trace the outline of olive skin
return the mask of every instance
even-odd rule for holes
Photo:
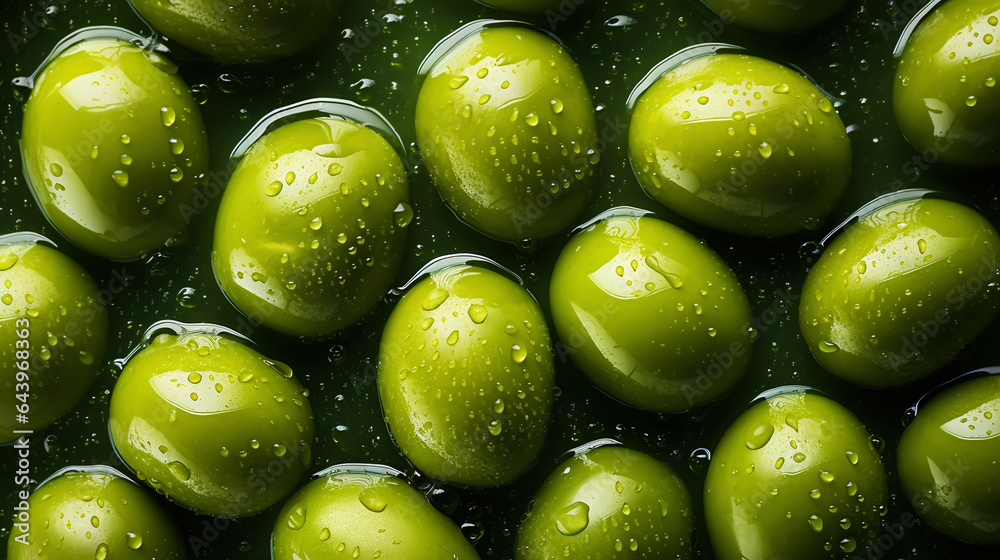
[[[898,446],[898,471],[906,499],[911,501],[918,514],[935,529],[953,538],[976,545],[1000,545],[1000,488],[995,487],[1000,474],[997,458],[1000,454],[1000,377],[991,376],[961,382],[936,395],[929,403],[919,408],[917,415],[904,431]]]
[[[560,6],[565,0],[476,0],[480,3],[492,7],[512,12],[528,14],[541,14],[558,10]]]
[[[642,94],[635,107],[629,130],[629,156],[643,190],[666,207],[699,224],[742,235],[775,237],[820,227],[821,221],[840,202],[852,175],[852,153],[846,129],[828,97],[811,81],[794,70],[768,60],[740,54],[717,54],[691,60],[667,72]]]
[[[106,351],[108,332],[108,319],[98,287],[91,276],[75,262],[55,249],[30,242],[4,244],[4,237],[0,237],[0,322],[4,327],[0,332],[0,357],[5,365],[0,372],[0,405],[6,413],[0,415],[0,444],[18,439],[13,430],[42,430],[70,411],[85,394],[98,373]],[[15,414],[24,404],[28,404],[27,423],[15,423]],[[28,394],[27,403],[18,396]],[[29,372],[26,380],[21,371]]]
[[[891,204],[857,220],[830,243],[805,280],[799,311],[800,327],[808,347],[823,367],[838,377],[865,387],[888,387],[908,383],[926,377],[949,362],[991,322],[1000,310],[1000,297],[995,280],[1000,270],[997,255],[1000,244],[996,230],[983,216],[962,204],[936,199],[918,199]]]
[[[523,287],[495,272],[475,266],[458,265],[435,272],[412,287],[392,311],[382,336],[378,370],[378,388],[385,418],[400,449],[417,468],[433,478],[466,486],[484,487],[499,486],[512,482],[532,465],[541,448],[550,419],[554,387],[554,369],[550,339],[544,316],[535,301]]]
[[[110,430],[115,449],[141,480],[174,501],[197,512],[234,518],[261,511],[283,499],[296,485],[311,461],[314,432],[313,413],[300,383],[291,376],[291,370],[241,344],[213,334],[191,333],[179,335],[162,334],[129,360],[111,395]]]
[[[43,483],[27,499],[31,522],[20,528],[16,522],[10,536],[7,550],[8,560],[39,560],[43,559],[100,558],[108,560],[181,560],[186,558],[185,544],[173,521],[151,495],[127,479],[94,467],[85,470],[67,471]]]
[[[712,401],[734,386],[742,377],[752,356],[751,313],[748,300],[734,273],[719,256],[681,228],[648,216],[617,215],[600,221],[573,237],[557,260],[550,284],[551,311],[559,337],[570,358],[592,381],[615,398],[640,409],[659,412],[677,412]]]
[[[461,220],[490,237],[513,242],[544,239],[572,224],[587,202],[593,182],[594,165],[599,159],[594,106],[580,70],[561,45],[546,35],[523,27],[490,27],[472,34],[435,64],[420,89],[416,112],[416,135],[425,164],[441,196]]]
[[[154,27],[168,37],[194,51],[224,62],[246,62],[265,61],[294,54],[317,40],[327,32],[335,19],[341,4],[341,0],[282,0],[263,2],[252,0],[232,0],[225,2],[214,2],[203,0],[129,0],[136,11]]]
[[[783,0],[779,2],[771,0],[703,0],[727,23],[733,23],[758,32],[774,34],[786,34],[800,32],[816,26],[830,19],[845,7],[847,0],[816,1],[812,0]]]
[[[515,560],[546,560],[556,558],[570,558],[582,560],[613,560],[629,558],[691,559],[693,520],[689,494],[680,478],[666,465],[641,452],[615,446],[605,446],[579,454],[561,464],[546,480],[536,495],[531,509],[521,527],[517,539]]]
[[[195,212],[192,206],[195,188],[205,182],[209,159],[205,128],[198,106],[172,64],[161,56],[117,39],[89,39],[66,48],[40,71],[24,110],[22,147],[27,179],[40,208],[52,224],[74,244],[91,253],[111,260],[135,259],[164,245],[168,240],[183,237],[188,221]]]
[[[897,122],[906,140],[930,161],[939,161],[956,166],[985,167],[1000,165],[1000,94],[995,86],[1000,72],[1000,42],[993,42],[994,34],[1000,33],[1000,0],[949,0],[935,7],[919,25],[907,42],[898,66],[893,89],[893,105]]]
[[[876,538],[887,506],[888,492],[886,473],[863,425],[850,411],[825,397],[804,393],[787,393],[771,397],[752,406],[726,431],[712,458],[705,484],[705,517],[712,546],[719,560],[766,559],[839,559],[865,555],[869,541]]]
[[[343,472],[315,480],[297,493],[287,502],[278,516],[273,535],[273,560],[376,558],[383,560],[479,560],[479,556],[455,524],[429,504],[424,496],[400,479],[382,474],[361,472]]]
[[[404,252],[407,226],[412,215],[406,171],[396,152],[379,134],[359,124],[332,118],[315,118],[287,124],[258,140],[241,159],[222,197],[215,227],[213,266],[219,284],[232,302],[244,313],[269,328],[288,335],[318,337],[344,329],[360,320],[387,292],[397,272]]]

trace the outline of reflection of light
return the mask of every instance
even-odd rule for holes
[[[995,418],[986,418],[983,413],[992,410],[1000,410],[1000,399],[995,399],[983,404],[981,408],[975,409],[954,417],[940,426],[942,431],[962,440],[977,441],[991,440],[1000,436],[1000,426]]]
[[[257,260],[249,255],[242,246],[231,251],[229,255],[229,265],[233,273],[232,279],[245,290],[278,309],[285,310],[289,304],[281,285],[278,278],[266,275],[265,270]],[[267,277],[265,282],[252,279],[258,273]],[[237,272],[244,272],[242,279]]]
[[[131,80],[120,66],[108,64],[96,69],[92,72],[75,77],[60,88],[59,92],[68,105],[76,111],[98,112],[102,110],[115,109],[127,105],[139,103],[146,99],[147,93],[145,89]]]
[[[657,164],[658,169],[665,179],[674,183],[691,193],[696,194],[702,190],[702,184],[696,172],[685,165],[680,156],[671,150],[656,150]]]
[[[151,388],[160,398],[171,406],[180,409],[189,414],[203,416],[233,413],[248,408],[244,406],[232,406],[240,401],[231,399],[224,392],[218,394],[214,389],[210,391],[196,391],[195,387],[179,380],[186,377],[190,372],[173,371],[154,376],[149,381]],[[219,378],[229,375],[228,373],[202,372],[202,376],[207,380],[212,375]],[[198,393],[198,400],[191,399],[189,393]]]
[[[954,124],[956,117],[954,112],[948,105],[948,104],[937,98],[925,98],[924,101],[930,118],[934,127],[934,136],[938,138],[947,138]]]

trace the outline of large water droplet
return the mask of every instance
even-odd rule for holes
[[[430,311],[436,309],[446,301],[450,295],[448,291],[439,287],[431,290],[425,298],[422,304],[423,309]]]
[[[379,513],[385,510],[387,506],[387,502],[379,495],[379,491],[374,488],[367,488],[359,494],[359,499],[365,508],[374,513]]]
[[[748,449],[753,450],[758,450],[765,446],[770,440],[774,432],[774,426],[770,423],[762,423],[755,427],[747,436],[745,444]]]
[[[408,204],[404,202],[399,204],[394,210],[393,214],[394,218],[394,221],[398,227],[404,228],[408,226],[412,221],[414,214],[412,207]]]
[[[555,522],[557,530],[561,533],[568,536],[576,535],[583,531],[589,524],[589,507],[586,503],[580,502],[575,502],[568,507],[557,518]]]
[[[165,106],[160,109],[160,115],[162,124],[167,127],[171,126],[175,123],[176,119],[176,111],[171,107]]]

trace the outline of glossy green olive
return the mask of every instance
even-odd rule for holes
[[[758,32],[781,34],[803,31],[827,21],[844,8],[848,0],[825,0],[821,1],[809,0],[704,0],[709,7],[716,11],[723,23],[733,23]]]
[[[396,152],[379,134],[359,124],[332,118],[315,118],[287,124],[256,141],[240,161],[223,195],[216,223],[213,256],[214,271],[222,289],[241,311],[267,327],[292,336],[324,336],[354,324],[387,293],[403,257],[407,226],[412,216],[406,171]]]
[[[714,400],[737,383],[745,371],[752,355],[751,314],[748,300],[734,273],[718,255],[677,226],[647,216],[621,215],[601,220],[575,236],[564,249],[556,263],[551,282],[550,293],[552,314],[561,344],[556,348],[561,355],[568,355],[587,376],[610,395],[640,409],[661,412],[681,411]]]
[[[865,555],[869,541],[876,538],[887,506],[888,494],[886,473],[863,425],[851,412],[835,402],[815,394],[787,393],[771,397],[752,406],[727,430],[712,457],[705,485],[705,512],[711,544],[719,560],[766,559],[838,559]]]
[[[594,107],[579,68],[562,46],[548,36],[524,27],[489,27],[472,34],[435,64],[420,89],[416,112],[416,134],[425,163],[441,196],[462,220],[489,236],[508,241],[545,239],[573,223],[589,199],[595,165],[599,158]]]
[[[814,356],[831,373],[860,386],[885,387],[908,383],[925,377],[952,360],[959,351],[989,325],[1000,309],[1000,292],[997,288],[1000,242],[995,229],[983,216],[962,204],[936,199],[918,199],[893,203],[861,218],[832,240],[807,276],[800,304],[799,322],[805,340]]]
[[[495,272],[475,266],[461,265],[438,270],[412,287],[392,311],[382,336],[378,370],[378,388],[385,417],[397,444],[416,468],[437,479],[469,486],[498,486],[512,482],[532,465],[543,444],[550,418],[554,386],[554,369],[551,344],[545,318],[534,299],[523,287]]]
[[[84,395],[98,374],[107,347],[108,323],[103,297],[92,277],[76,263],[55,249],[30,242],[3,243],[6,236],[0,238],[0,284],[0,357],[4,365],[0,372],[0,402],[5,413],[0,415],[0,443],[17,440],[14,430],[42,430],[70,411]],[[16,422],[15,410],[20,413],[23,406],[28,423]]]
[[[582,560],[614,560],[630,558],[691,559],[693,517],[688,490],[672,469],[646,454],[617,446],[605,446],[578,454],[560,465],[546,480],[536,495],[531,509],[521,527],[517,539],[515,559],[520,560],[545,560],[557,558],[570,558]]]
[[[961,166],[980,167],[1000,165],[1000,92],[996,86],[1000,71],[1000,41],[994,41],[994,35],[1000,36],[1000,0],[949,0],[932,9],[906,43],[897,71],[893,91],[893,103],[896,119],[904,136],[916,150],[921,152],[925,161],[931,163],[938,161]]]
[[[193,50],[213,58],[228,62],[262,61],[290,55],[313,43],[329,31],[341,4],[341,0],[283,0],[263,2],[252,0],[231,0],[220,2],[201,0],[129,0],[139,14],[164,35]]]
[[[273,535],[273,560],[377,558],[381,560],[478,560],[479,556],[455,524],[429,504],[425,497],[399,478],[378,473],[358,470],[338,473],[315,480],[297,493],[286,503],[278,516]]]
[[[962,382],[936,395],[925,405],[920,406],[916,417],[904,431],[898,447],[898,470],[905,498],[911,502],[919,515],[938,531],[965,542],[981,545],[1000,545],[1000,489],[996,486],[1000,477],[1000,465],[997,460],[1000,455],[1000,376],[991,376]]]
[[[476,0],[485,5],[492,7],[513,12],[531,14],[540,14],[557,11],[566,0]],[[577,4],[569,3],[573,8],[573,12],[577,8]]]
[[[207,333],[189,333],[178,336],[162,334],[129,360],[111,396],[110,430],[115,449],[141,480],[174,501],[195,511],[221,516],[234,517],[258,512],[278,502],[294,488],[311,461],[314,431],[312,411],[305,392],[286,365],[268,359],[240,343]]]
[[[151,495],[130,481],[119,476],[109,469],[91,467],[84,470],[69,470],[42,484],[27,499],[29,518],[21,525],[16,518],[7,547],[7,560],[76,559],[131,560],[181,560],[186,558],[185,545],[172,520]]]
[[[196,212],[193,206],[194,189],[205,182],[208,167],[207,138],[199,109],[183,80],[175,74],[177,68],[159,55],[116,39],[90,39],[66,48],[40,71],[25,107],[22,143],[26,174],[36,200],[50,222],[73,243],[94,254],[111,259],[132,259],[159,248],[171,239],[182,236],[189,220]]]
[[[718,54],[694,59],[667,72],[639,97],[629,127],[629,153],[635,173],[646,192],[670,209],[695,222],[729,232],[755,236],[779,236],[819,227],[823,218],[838,205],[850,180],[852,168],[851,148],[846,129],[828,97],[809,79],[789,68],[764,59],[740,54]]]

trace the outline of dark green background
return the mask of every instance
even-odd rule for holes
[[[627,204],[649,209],[703,237],[733,266],[750,298],[755,317],[764,322],[749,373],[733,394],[709,407],[683,415],[659,416],[634,411],[598,393],[571,363],[558,362],[560,392],[546,448],[536,468],[511,488],[485,491],[438,490],[431,500],[464,527],[484,558],[510,558],[517,526],[535,490],[568,449],[597,438],[611,437],[660,458],[683,475],[700,516],[704,466],[688,458],[698,448],[713,448],[728,425],[760,391],[785,384],[805,384],[827,392],[860,416],[887,445],[883,456],[890,475],[892,502],[886,521],[895,524],[910,508],[895,477],[894,447],[901,433],[903,412],[930,388],[967,370],[995,364],[998,352],[990,347],[1000,331],[997,323],[953,364],[916,386],[882,391],[860,390],[821,371],[799,336],[795,304],[807,266],[798,248],[816,240],[863,203],[882,193],[903,188],[934,188],[956,192],[1000,224],[995,175],[935,166],[921,174],[911,160],[915,155],[898,132],[891,113],[892,49],[906,22],[924,1],[850,0],[848,9],[820,29],[784,39],[767,39],[725,24],[695,0],[567,0],[566,18],[530,20],[560,36],[582,68],[598,108],[599,129],[609,134],[594,194],[581,222],[612,206]],[[625,100],[632,87],[654,64],[683,47],[708,40],[737,43],[758,54],[800,67],[843,103],[838,110],[851,131],[856,166],[848,197],[818,233],[770,241],[717,234],[674,217],[642,193],[627,162]],[[56,42],[68,32],[89,25],[118,25],[145,34],[149,33],[124,0],[3,0],[3,40],[0,46],[0,233],[27,230],[46,234],[88,269],[103,288],[117,275],[135,276],[110,302],[111,343],[101,376],[75,410],[32,442],[34,477],[38,482],[63,466],[100,463],[117,465],[107,435],[107,408],[117,371],[111,360],[125,355],[151,323],[161,319],[216,323],[244,330],[248,325],[218,290],[210,268],[210,247],[217,197],[193,220],[190,239],[143,262],[116,264],[92,258],[73,248],[49,226],[33,202],[23,178],[17,149],[24,89],[12,85],[14,77],[31,74]],[[346,3],[332,32],[305,54],[263,66],[221,66],[176,48],[173,57],[186,81],[208,92],[203,111],[211,140],[213,171],[224,171],[231,148],[260,117],[277,107],[315,96],[340,97],[371,105],[388,116],[412,151],[417,66],[433,45],[460,24],[482,17],[511,17],[468,0],[364,0]],[[413,472],[391,440],[380,414],[374,378],[378,339],[393,302],[389,297],[361,323],[328,342],[302,343],[259,328],[250,334],[265,354],[290,364],[309,389],[318,420],[314,470],[342,462],[376,462]],[[549,273],[568,233],[552,238],[531,255],[481,236],[459,222],[438,198],[422,167],[410,177],[415,215],[400,284],[431,258],[460,251],[487,255],[518,273],[546,310]],[[269,558],[269,538],[277,507],[259,515],[231,523],[200,556],[218,559]],[[922,524],[906,531],[882,557],[935,559],[996,558],[1000,551],[966,546],[939,535]],[[14,496],[12,452],[0,449],[0,519],[9,519]],[[186,536],[202,536],[204,519],[169,505]],[[696,557],[712,558],[701,519]],[[10,527],[2,526],[0,542],[6,542]]]

